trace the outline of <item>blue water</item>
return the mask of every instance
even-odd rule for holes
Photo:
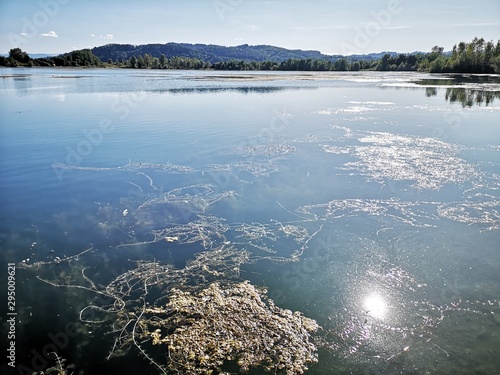
[[[182,267],[200,251],[211,251],[229,243],[250,253],[253,261],[242,266],[240,278],[266,288],[279,307],[300,311],[319,322],[319,363],[310,366],[310,374],[495,374],[500,372],[500,255],[498,251],[500,223],[500,105],[498,76],[480,83],[449,80],[449,85],[433,84],[431,75],[412,73],[285,73],[37,69],[0,69],[0,241],[2,264],[17,263],[17,363],[39,371],[54,365],[53,361],[33,363],[34,350],[42,353],[49,333],[60,332],[68,322],[77,322],[83,297],[68,289],[52,287],[36,279],[37,269],[22,266],[51,261],[40,270],[47,279],[75,281],[81,270],[73,262],[67,270],[52,261],[77,254],[90,247],[94,249],[77,260],[102,281],[133,266],[129,260],[153,260]],[[128,367],[155,374],[155,369],[133,354],[122,361],[106,360],[112,345],[105,328],[83,326],[59,353],[87,373],[121,373]],[[451,103],[445,96],[452,91],[466,95],[493,94],[493,102]],[[176,240],[155,242],[153,233],[167,228]],[[187,228],[199,221],[207,236],[203,241]]]

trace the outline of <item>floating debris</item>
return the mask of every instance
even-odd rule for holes
[[[150,340],[153,345],[164,346],[168,370],[184,374],[210,374],[215,371],[220,372],[228,361],[236,361],[242,372],[246,372],[252,367],[262,367],[266,370],[275,373],[282,371],[287,374],[303,374],[309,364],[317,362],[317,347],[313,344],[311,334],[319,329],[317,323],[299,313],[281,309],[268,299],[264,291],[257,289],[248,282],[223,285],[214,283],[194,293],[173,289],[169,297],[169,302],[164,307],[146,308],[142,315],[138,337],[141,341]]]

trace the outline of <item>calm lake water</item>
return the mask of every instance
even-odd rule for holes
[[[126,357],[106,359],[114,343],[107,326],[79,324],[79,311],[94,300],[85,290],[52,286],[37,279],[42,278],[58,284],[89,285],[80,271],[101,285],[135,266],[135,261],[155,261],[181,268],[198,253],[230,246],[249,253],[249,262],[241,265],[240,279],[265,288],[277,305],[315,319],[322,328],[317,334],[320,360],[306,374],[499,374],[500,366],[500,77],[449,76],[408,73],[285,73],[107,70],[0,69],[0,244],[3,271],[9,263],[16,263],[16,371],[7,365],[4,354],[2,372],[40,371],[55,365],[54,350],[85,374],[159,373],[132,349]],[[69,327],[68,323],[76,323],[77,331],[58,344],[52,339]],[[6,272],[1,272],[1,285],[7,290]],[[3,313],[4,339],[9,326]],[[65,259],[91,249],[77,258]]]

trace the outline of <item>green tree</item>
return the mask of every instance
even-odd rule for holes
[[[24,64],[27,64],[30,60],[30,58],[28,54],[20,49],[21,48],[14,48],[9,51],[9,58],[11,58],[17,62]]]
[[[334,65],[335,70],[340,71],[347,71],[348,65],[348,63],[346,59],[344,58],[340,58],[342,59],[337,60]]]
[[[351,63],[350,70],[353,71],[359,71],[361,69],[361,65],[359,61],[358,61]]]
[[[390,54],[385,54],[382,58],[378,63],[376,67],[376,70],[380,71],[384,71],[388,70],[388,69],[390,62],[391,57]]]
[[[18,61],[13,58],[14,57],[9,57],[7,60],[7,66],[13,67],[17,67],[19,65]]]
[[[145,68],[151,68],[153,65],[153,58],[151,54],[146,53],[144,56],[144,62]]]
[[[151,66],[155,69],[159,69],[161,68],[160,65],[159,58],[155,57],[153,59],[153,66]]]
[[[444,68],[446,64],[446,59],[442,56],[440,56],[430,63],[429,70],[432,73],[438,73],[443,72]]]
[[[433,53],[437,55],[438,56],[443,54],[444,48],[445,47],[441,47],[436,45],[432,48],[431,53]]]
[[[165,55],[166,54],[161,54],[160,58],[159,59],[160,68],[162,68],[162,69],[167,67],[167,59]]]
[[[143,56],[138,55],[140,56],[137,57],[137,68],[141,69],[145,68],[145,62]]]
[[[484,48],[484,51],[483,64],[487,66],[490,65],[490,62],[493,56],[494,49],[494,45],[492,41],[488,42],[487,42]]]
[[[273,70],[274,63],[270,61],[264,61],[261,65],[261,70],[267,71],[269,70]]]
[[[495,56],[497,57],[492,58],[490,64],[495,73],[500,74],[500,56]]]
[[[138,67],[137,66],[137,58],[134,56],[132,56],[129,60],[129,67],[134,68]]]

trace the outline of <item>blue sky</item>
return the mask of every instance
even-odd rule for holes
[[[179,42],[230,45],[251,44],[269,44],[287,48],[318,50],[327,54],[345,54],[390,51],[404,52],[429,51],[435,45],[443,46],[447,51],[460,41],[469,42],[476,36],[495,41],[500,38],[500,0],[368,0],[364,1],[348,0],[157,0],[144,1],[118,0],[0,0],[0,53],[6,53],[12,48],[19,47],[29,53],[60,53],[112,43],[124,43],[137,44]]]

